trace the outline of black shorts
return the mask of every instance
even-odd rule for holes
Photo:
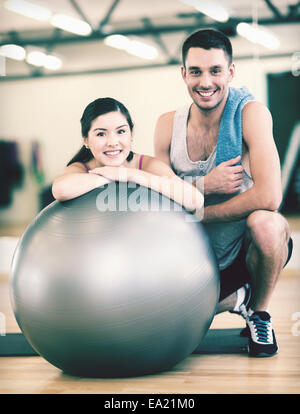
[[[228,296],[234,292],[246,283],[250,283],[251,277],[248,270],[246,266],[246,256],[247,252],[244,243],[238,255],[232,264],[225,269],[220,272],[220,294],[219,301],[221,301]],[[285,266],[289,261],[291,257],[293,249],[293,241],[291,237],[288,244],[288,257]]]

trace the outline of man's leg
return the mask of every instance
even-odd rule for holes
[[[228,267],[220,271],[220,294],[219,301],[216,313],[218,314],[223,312],[236,310],[236,313],[241,314],[239,306],[249,302],[249,295],[251,295],[251,290],[245,287],[249,286],[251,279],[249,272],[246,266],[246,256],[249,242],[246,247],[244,241],[237,256],[232,264]],[[245,314],[246,310],[244,310],[243,315]]]
[[[278,348],[272,324],[272,320],[268,311],[268,307],[275,287],[278,281],[281,272],[287,261],[289,252],[288,245],[290,237],[290,229],[288,223],[280,213],[260,210],[250,214],[247,220],[247,229],[246,236],[248,247],[246,258],[246,265],[251,278],[251,284],[252,294],[249,307],[246,314],[246,320],[248,339],[248,350],[250,355],[258,357],[271,356],[277,353]]]
[[[248,216],[246,238],[248,246],[246,261],[247,267],[251,276],[251,282],[252,294],[250,306],[253,311],[267,311],[272,294],[288,256],[288,243],[290,236],[290,229],[288,223],[282,215],[276,212],[259,210],[252,213]]]
[[[246,239],[240,253],[234,263],[225,270],[221,271],[221,296],[217,311],[219,313],[232,310],[235,306],[238,298],[237,289],[246,283],[251,283],[253,300],[252,298],[252,309],[262,310],[266,310],[270,297],[275,286],[281,271],[286,262],[288,251],[287,243],[290,236],[290,230],[287,221],[278,213],[263,210],[259,210],[248,216],[247,225]]]
[[[223,312],[227,310],[232,311],[241,315],[246,319],[247,328],[241,334],[249,337],[249,353],[253,356],[273,356],[278,350],[270,316],[267,312],[271,297],[281,272],[292,252],[292,244],[290,238],[290,228],[283,216],[275,212],[260,210],[249,215],[247,222],[246,240],[242,250],[235,262],[226,270],[221,272],[221,285],[223,294],[216,313]],[[244,283],[250,283],[252,288],[241,288],[229,296],[229,289],[234,283],[236,274],[242,284],[236,285],[236,289]]]
[[[226,297],[226,298],[219,302],[217,307],[216,314],[222,313],[227,311],[231,311],[235,307],[237,300],[237,292],[235,292],[230,295]]]

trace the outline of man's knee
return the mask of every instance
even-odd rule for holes
[[[246,222],[247,226],[247,235],[250,241],[259,246],[263,249],[271,249],[281,244],[287,243],[289,239],[290,235],[290,229],[288,224],[286,220],[280,213],[276,212],[269,211],[263,210],[257,210],[249,215]]]

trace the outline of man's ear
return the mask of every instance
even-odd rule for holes
[[[181,74],[184,81],[186,81],[186,68],[183,66],[181,66]]]
[[[230,76],[229,81],[230,83],[233,79],[235,75],[235,64],[233,63],[232,62],[229,68]]]

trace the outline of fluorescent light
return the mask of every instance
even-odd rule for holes
[[[142,58],[151,60],[157,58],[158,54],[158,52],[156,48],[141,41],[137,40],[131,40],[129,46],[126,50],[127,52],[131,54]]]
[[[47,55],[45,59],[44,67],[49,70],[57,70],[61,68],[62,64],[62,63],[61,59],[56,56],[52,55]]]
[[[239,35],[244,37],[248,40],[254,43],[259,44],[263,46],[272,50],[278,49],[280,44],[279,40],[269,31],[257,25],[253,25],[246,23],[242,22],[237,25],[236,29]]]
[[[184,3],[188,5],[192,6],[202,13],[208,16],[217,21],[224,22],[228,21],[229,17],[229,14],[227,10],[217,2],[213,1],[203,0],[180,0]]]
[[[50,10],[46,8],[31,3],[27,1],[21,0],[9,0],[4,3],[4,6],[7,10],[12,11],[37,20],[45,21],[49,19],[51,19],[50,18],[52,14]]]
[[[104,43],[108,46],[116,48],[121,50],[125,50],[129,47],[130,41],[131,40],[127,37],[122,35],[109,35],[111,36],[107,36],[104,40]]]
[[[56,70],[60,69],[62,65],[62,61],[56,56],[52,55],[48,55],[42,51],[38,50],[32,50],[27,53],[27,56],[26,61],[30,64],[39,67],[43,67],[49,70]]]
[[[144,42],[139,40],[130,38],[122,35],[113,35],[105,37],[104,43],[108,46],[110,46],[118,49],[123,50],[130,54],[140,57],[144,59],[149,59],[151,60],[157,58],[158,52],[155,47]]]
[[[51,19],[51,24],[56,27],[61,29],[67,31],[83,36],[87,36],[91,34],[92,30],[91,26],[86,22],[81,20],[77,19],[64,15],[60,14],[55,14]]]
[[[40,51],[32,51],[27,54],[27,56],[26,61],[30,64],[35,66],[40,67],[44,66],[45,62],[46,54]]]
[[[23,47],[16,45],[12,44],[8,44],[0,47],[0,55],[3,56],[7,57],[12,59],[21,61],[25,59],[26,53],[25,49]]]

